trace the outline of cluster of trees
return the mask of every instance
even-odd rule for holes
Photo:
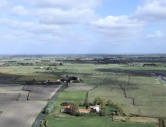
[[[94,104],[95,105],[100,105],[100,114],[98,115],[103,116],[107,115],[106,114],[106,106],[115,107],[116,108],[115,115],[123,115],[124,113],[124,112],[120,104],[114,104],[112,100],[108,99],[110,100],[107,100],[103,98],[97,97],[96,99],[95,97]]]
[[[47,120],[43,120],[40,122],[40,126],[38,127],[48,127],[48,121]]]

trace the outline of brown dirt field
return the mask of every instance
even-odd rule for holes
[[[45,106],[47,104],[47,100],[53,96],[56,92],[60,86],[26,86],[12,85],[10,86],[9,84],[7,85],[0,84],[0,111],[2,111],[2,113],[0,113],[0,127],[31,127],[37,116]],[[31,93],[29,97],[30,98],[27,102],[27,96],[29,92],[28,90],[30,90]],[[23,88],[27,90],[28,91],[24,91]]]
[[[33,85],[35,86],[26,86],[25,85],[24,90],[30,91],[29,96],[29,100],[34,101],[38,101],[36,100],[41,101],[43,101],[41,100],[45,101],[49,100],[54,94],[59,86],[55,85],[49,86],[43,86],[35,85],[37,86]]]
[[[0,116],[0,126],[3,127],[31,127],[31,126],[33,123],[38,114],[41,110],[45,106],[47,102],[45,101],[16,101],[18,102],[15,101],[7,103],[1,104],[0,105],[0,106],[3,111],[3,112]]]

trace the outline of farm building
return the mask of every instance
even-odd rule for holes
[[[79,113],[87,114],[91,112],[91,109],[79,109]]]
[[[80,81],[81,80],[77,77],[71,76],[72,77],[67,76],[61,79],[62,82],[66,82],[71,83],[69,82],[74,83],[79,83]]]
[[[94,105],[96,106],[90,106],[90,109],[95,110],[98,114],[100,111],[100,106],[98,105]]]
[[[61,110],[62,113],[70,113],[72,106],[70,105],[66,106],[64,106]]]
[[[101,112],[100,111],[100,106],[98,105],[94,105],[96,106],[91,106],[87,109],[79,109],[78,112],[81,113],[86,114],[92,112],[90,111],[95,111],[97,113]],[[70,105],[66,105],[68,106],[63,106],[63,108],[61,110],[62,113],[70,113],[72,108],[72,106]]]

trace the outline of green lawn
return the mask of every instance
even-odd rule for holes
[[[107,117],[80,117],[76,118],[60,119],[53,117],[48,117],[48,127],[157,127],[153,124],[146,124],[130,123],[117,122],[113,122],[112,123],[111,118]]]
[[[153,124],[145,124],[131,123],[113,122],[111,119],[111,117],[107,117],[91,116],[92,117],[88,116],[87,117],[85,116],[77,117],[65,114],[66,113],[60,113],[61,106],[59,105],[63,102],[71,102],[76,103],[78,104],[83,102],[85,97],[86,93],[85,91],[65,91],[63,92],[62,92],[55,103],[56,103],[56,107],[54,112],[48,115],[45,119],[49,120],[48,121],[48,127],[155,127],[155,125]]]

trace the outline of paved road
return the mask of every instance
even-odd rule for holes
[[[64,83],[61,87],[60,89],[59,87],[59,89],[52,98],[49,102],[50,103],[54,104],[56,100],[59,95],[64,89],[66,87],[67,83]],[[39,127],[40,125],[40,121],[43,120],[43,119],[47,114],[41,112],[38,116],[35,122],[33,127]]]

